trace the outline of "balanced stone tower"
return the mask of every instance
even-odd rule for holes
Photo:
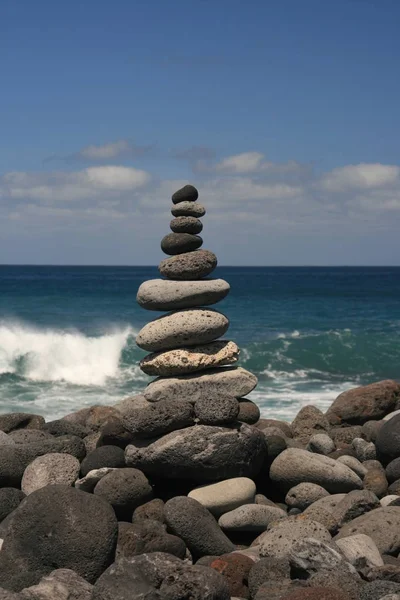
[[[165,315],[155,319],[142,328],[136,339],[137,345],[150,353],[139,363],[143,373],[158,377],[151,382],[137,400],[137,405],[126,417],[126,426],[136,440],[126,448],[126,461],[129,466],[138,468],[148,475],[203,483],[241,476],[254,477],[259,472],[266,454],[265,436],[253,424],[259,419],[259,411],[255,404],[243,398],[255,388],[258,379],[242,367],[232,366],[238,361],[239,349],[233,341],[222,339],[229,327],[229,320],[224,314],[208,307],[224,299],[230,291],[230,285],[222,279],[207,278],[217,267],[217,258],[211,251],[200,249],[204,241],[199,235],[203,227],[200,217],[205,215],[206,209],[198,202],[198,190],[191,185],[187,185],[173,194],[171,233],[165,236],[161,242],[162,251],[170,257],[162,261],[158,268],[164,278],[145,281],[138,290],[137,300],[142,308],[152,311],[166,311]]]

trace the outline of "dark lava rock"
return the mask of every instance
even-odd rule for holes
[[[1,446],[0,459],[0,487],[20,487],[21,482],[24,471],[28,463],[22,452],[18,451],[18,446],[10,446]]]
[[[145,553],[152,552],[164,552],[176,556],[181,559],[185,558],[186,552],[186,545],[182,539],[174,535],[167,533],[165,528],[157,521],[149,519],[131,524],[122,524],[125,526],[119,528],[118,543],[117,550],[118,556],[123,556],[126,558]]]
[[[120,417],[111,417],[102,425],[97,443],[97,447],[108,445],[117,446],[120,448],[125,449],[127,445],[133,441],[134,437],[132,433],[126,429]]]
[[[236,548],[222,531],[215,519],[208,510],[195,500],[184,496],[173,498],[166,503],[165,508],[165,513],[166,519],[169,529],[184,541],[195,559],[205,555],[213,555],[218,556],[224,554],[229,553]]]
[[[390,594],[400,594],[400,584],[398,583],[387,581],[381,581],[377,580],[375,581],[366,583],[361,591],[359,596],[359,600],[380,600],[389,595]]]
[[[395,480],[397,481],[392,482],[387,491],[389,495],[396,495],[400,496],[400,479]]]
[[[171,230],[175,233],[180,233],[197,234],[201,232],[203,228],[202,222],[198,219],[194,217],[186,216],[182,216],[171,220],[170,225]]]
[[[265,581],[269,581],[290,579],[290,566],[288,557],[280,559],[272,557],[268,557],[266,558],[262,558],[254,564],[249,573],[248,584],[252,599],[254,597]]]
[[[381,427],[383,426],[384,422],[383,420],[370,420],[365,423],[362,427],[361,434],[363,438],[369,442],[375,443],[378,434]]]
[[[286,595],[282,596],[282,600],[349,600],[349,596],[345,593],[335,588],[324,587],[318,586],[318,587],[299,589],[291,592]]]
[[[400,413],[387,421],[385,421],[378,434],[376,441],[376,447],[379,459],[386,464],[396,458],[400,457]]]
[[[219,395],[217,396],[205,396],[196,401],[194,406],[195,416],[201,424],[208,425],[222,425],[231,423],[235,421],[239,413],[240,408],[238,400],[236,398],[229,396]]]
[[[5,536],[1,554],[16,562],[26,570],[48,573],[58,568],[70,568],[90,582],[94,582],[113,560],[117,539],[117,522],[111,506],[101,498],[75,489],[60,485],[51,485],[30,494],[18,508]]]
[[[254,427],[244,424],[237,428],[228,428],[198,425],[170,433],[155,441],[151,441],[147,444],[130,445],[126,448],[125,457],[127,465],[143,470],[146,474],[160,476],[171,479],[178,479],[182,478],[200,483],[238,477],[252,477],[258,474],[263,464],[267,452],[266,443],[263,433]]]
[[[15,488],[9,487],[5,487],[0,489],[0,522],[4,520],[8,515],[18,507],[21,502],[25,497],[25,494],[20,490]]]
[[[340,427],[332,428],[329,433],[330,436],[336,444],[338,448],[346,448],[348,451],[347,445],[351,445],[355,438],[359,438],[362,434],[362,426],[347,426],[345,427]],[[353,450],[351,454],[355,456],[355,450]]]
[[[156,498],[141,505],[134,510],[132,518],[132,523],[135,523],[147,520],[154,520],[160,523],[165,523],[165,513],[164,508],[165,504],[164,501],[159,498]]]
[[[111,472],[104,476],[96,485],[93,492],[96,496],[100,496],[112,505],[117,515],[120,520],[129,520],[132,518],[133,510],[142,504],[152,499],[153,493],[152,488],[145,475],[137,469],[127,468],[122,468]]]
[[[386,472],[386,476],[389,483],[392,483],[397,480],[400,479],[400,457],[399,457],[389,462],[391,463],[387,464],[385,472]]]
[[[9,413],[0,415],[0,430],[6,433],[19,429],[42,429],[45,422],[44,418],[42,416],[33,414],[25,413]]]
[[[75,423],[88,428],[92,431],[98,431],[105,422],[112,416],[119,416],[118,409],[109,406],[95,405],[78,411],[65,416],[61,419],[71,423]]]
[[[227,581],[231,597],[249,598],[250,597],[247,583],[250,570],[254,565],[254,561],[247,556],[237,553],[223,555],[213,560],[210,566],[215,570],[223,575]]]
[[[92,600],[217,600],[230,600],[228,585],[223,576],[208,567],[188,565],[176,557],[165,553],[156,552],[143,554],[129,559],[122,559],[115,563],[99,578],[94,587]]]
[[[264,429],[272,427],[277,428],[281,430],[285,437],[292,438],[293,436],[292,430],[290,424],[286,422],[274,419],[270,419],[260,418],[256,425],[260,429]]]
[[[381,419],[396,408],[396,404],[400,397],[400,384],[392,380],[385,380],[379,382],[346,391],[339,395],[327,412],[326,415],[331,423],[336,424],[338,419],[341,423],[356,424],[361,425],[370,420],[377,420]]]
[[[158,269],[161,275],[172,280],[197,280],[206,277],[214,271],[217,265],[217,259],[214,253],[207,250],[197,250],[199,251],[189,252],[163,260],[159,265]]]
[[[359,600],[360,596],[360,592],[363,588],[364,582],[356,572],[352,573],[347,569],[342,566],[337,568],[321,569],[305,582],[311,588],[327,587],[336,589],[347,596],[344,596],[350,600]]]
[[[192,202],[196,201],[199,196],[198,190],[192,185],[188,184],[176,191],[172,196],[172,200],[173,204],[177,204],[180,202],[188,202],[186,201]]]
[[[186,253],[194,251],[201,247],[203,241],[200,236],[184,233],[173,233],[165,235],[161,242],[161,248],[164,253],[170,255],[177,255]]]
[[[260,417],[260,410],[258,406],[252,401],[248,399],[244,398],[239,398],[239,413],[237,417],[237,420],[251,425],[255,424],[259,421]]]
[[[317,407],[310,405],[302,407],[290,426],[293,434],[293,437],[298,438],[307,442],[311,436],[317,433],[329,432],[330,425],[327,419],[321,411]]]
[[[11,439],[18,445],[41,441],[41,440],[46,439],[55,439],[52,435],[46,431],[37,429],[18,429],[13,431],[8,434]]]
[[[89,429],[77,423],[71,423],[64,420],[60,419],[49,422],[44,424],[43,430],[57,437],[67,435],[73,435],[82,438],[86,437],[90,433]]]
[[[124,450],[116,446],[109,445],[105,445],[97,448],[86,456],[86,458],[82,461],[80,470],[81,474],[81,477],[85,477],[89,472],[95,469],[99,469],[105,467],[118,468],[125,467],[125,459]]]
[[[188,401],[183,401],[172,399],[152,403],[148,402],[146,406],[131,410],[129,414],[123,416],[122,421],[123,425],[131,434],[135,438],[152,438],[174,431],[187,427],[194,424],[194,413],[192,404]]]

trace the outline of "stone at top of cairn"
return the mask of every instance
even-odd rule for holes
[[[259,431],[239,421],[240,399],[254,389],[258,378],[241,367],[231,366],[238,361],[239,349],[235,342],[221,338],[228,331],[229,321],[224,314],[208,307],[222,300],[229,293],[230,287],[226,280],[206,278],[217,267],[217,258],[211,251],[199,249],[203,241],[197,234],[203,229],[199,218],[205,214],[205,208],[197,203],[198,193],[194,186],[187,185],[173,194],[172,219],[170,226],[173,232],[164,237],[161,244],[163,251],[173,256],[160,262],[159,270],[164,279],[155,279],[144,282],[138,290],[137,301],[144,308],[151,311],[170,311],[143,326],[136,339],[139,347],[150,352],[139,364],[144,373],[159,377],[146,387],[136,410],[131,416],[128,426],[137,438],[149,438],[149,444],[130,445],[126,463],[149,474],[162,472],[164,477],[194,479],[200,481],[218,480],[224,477],[250,476],[260,468],[266,449],[264,437]]]

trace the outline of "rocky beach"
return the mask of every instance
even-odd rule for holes
[[[302,408],[291,423],[261,416],[258,405],[246,397],[257,387],[257,376],[238,364],[241,349],[228,337],[229,319],[218,307],[230,292],[229,282],[211,277],[218,263],[214,252],[202,248],[202,220],[207,210],[198,200],[198,190],[189,184],[172,195],[170,232],[161,240],[161,249],[168,257],[159,264],[160,278],[145,281],[138,289],[137,302],[151,318],[152,311],[164,313],[143,326],[136,336],[137,346],[148,353],[139,364],[142,373],[153,378],[142,392],[110,406],[93,405],[51,422],[36,414],[12,412],[0,416],[0,600],[400,600],[400,384],[389,379],[341,392],[326,412],[310,404]]]

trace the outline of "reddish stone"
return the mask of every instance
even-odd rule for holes
[[[246,556],[238,553],[223,555],[212,562],[210,566],[215,570],[224,575],[228,582],[230,593],[232,597],[249,598],[250,596],[248,588],[248,577],[250,570],[254,565],[253,560]]]

